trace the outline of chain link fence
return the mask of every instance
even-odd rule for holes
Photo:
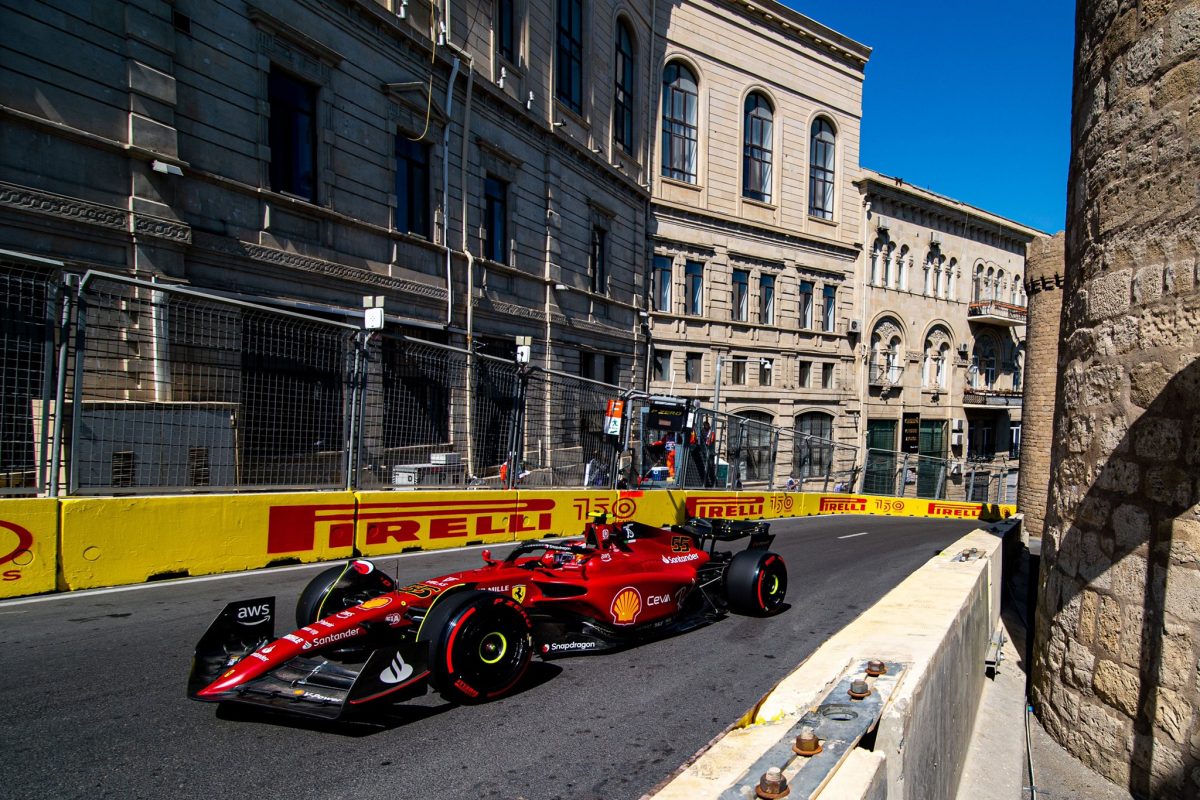
[[[52,264],[37,266],[25,260],[0,255],[0,495],[34,495],[44,492],[49,478],[48,460],[55,421],[54,415],[56,345],[61,318],[60,288],[62,280],[62,271]]]
[[[1015,502],[1017,464],[1004,461],[968,462],[857,447],[796,429],[775,427],[764,415],[722,413],[681,398],[652,398],[644,393],[390,332],[370,332],[347,322],[251,304],[196,290],[104,274],[66,275],[60,265],[0,256],[0,346],[0,495],[92,494],[356,488],[361,489],[554,487],[797,490],[1007,503]],[[619,415],[609,404],[623,402]]]

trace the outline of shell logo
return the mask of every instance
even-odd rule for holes
[[[642,608],[642,599],[639,591],[632,587],[627,587],[617,592],[610,610],[615,624],[622,625],[634,624]]]
[[[377,597],[360,604],[360,608],[368,610],[385,607],[391,603],[391,598],[387,597]]]

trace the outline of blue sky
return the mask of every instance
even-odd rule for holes
[[[874,49],[866,68],[860,161],[862,165],[1052,234],[1064,228],[1074,39],[1074,2],[1070,0],[1010,0],[1001,4],[971,0],[783,0],[787,6]]]

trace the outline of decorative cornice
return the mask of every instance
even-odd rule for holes
[[[209,251],[240,256],[255,261],[295,270],[383,288],[399,293],[421,296],[444,301],[446,297],[446,288],[380,274],[368,270],[279,250],[234,239],[197,232],[196,245]]]
[[[741,219],[726,217],[666,204],[660,200],[654,199],[651,210],[654,215],[671,221],[684,222],[703,228],[725,232],[732,232],[745,237],[802,251],[828,256],[849,262],[857,261],[861,248],[824,241],[808,237],[789,234],[782,231],[754,224]]]
[[[134,214],[134,232],[138,235],[165,239],[183,244],[192,244],[192,229],[188,225],[164,218],[138,214]]]
[[[546,315],[543,311],[533,308],[496,300],[486,297],[476,297],[472,304],[477,308],[486,309],[500,315],[542,322],[546,322]]]
[[[93,203],[8,183],[0,182],[0,205],[14,209],[59,218],[121,231],[128,231],[129,212],[116,208]]]

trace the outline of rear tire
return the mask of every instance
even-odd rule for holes
[[[727,571],[725,581],[727,598],[731,609],[737,613],[756,616],[765,616],[777,613],[782,609],[787,588],[787,572],[785,563],[779,555],[771,552],[746,550],[736,554]]]
[[[431,682],[443,697],[453,702],[478,703],[502,697],[513,689],[525,675],[533,653],[530,621],[521,605],[508,596],[492,592],[471,590],[458,592],[435,604],[422,626],[422,637],[430,641]]]

